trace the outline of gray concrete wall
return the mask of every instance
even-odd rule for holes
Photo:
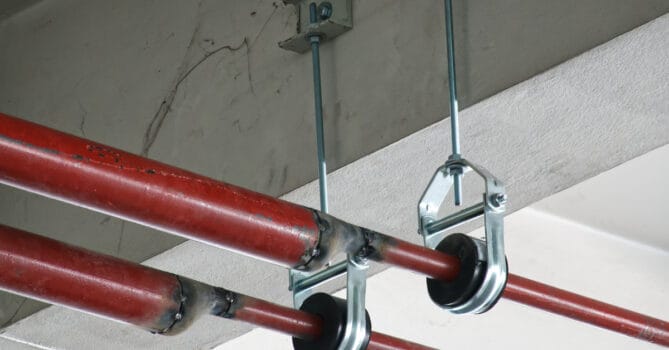
[[[295,12],[278,1],[104,1],[62,0],[41,2],[0,22],[0,110],[56,128],[273,195],[282,194],[316,177],[309,56],[280,50],[275,43],[294,34]],[[443,118],[447,110],[443,20],[441,1],[354,1],[355,29],[323,47],[326,146],[330,168],[337,168]],[[509,1],[489,1],[455,3],[459,78],[463,107],[474,103],[668,11],[669,3],[663,0]],[[0,189],[0,222],[139,262],[179,243],[179,239],[132,224],[4,187]],[[0,325],[14,322],[41,306],[35,302],[4,294],[0,299]]]

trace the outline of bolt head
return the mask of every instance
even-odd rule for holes
[[[318,7],[317,11],[320,18],[320,20],[324,20],[328,19],[332,16],[333,8],[332,10],[332,5],[331,3],[326,1],[319,4]]]
[[[507,203],[508,199],[507,195],[504,193],[497,193],[493,198],[493,203],[498,205],[499,206],[505,205]]]

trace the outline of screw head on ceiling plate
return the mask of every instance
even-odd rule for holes
[[[333,10],[332,5],[331,3],[326,1],[327,2],[321,2],[318,6],[317,12],[319,16],[320,20],[325,20],[329,19],[332,15]]]

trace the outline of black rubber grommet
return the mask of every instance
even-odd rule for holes
[[[300,308],[300,310],[319,316],[323,321],[322,332],[319,338],[311,340],[306,340],[293,338],[293,346],[295,350],[336,350],[343,339],[345,330],[346,322],[347,307],[346,300],[334,297],[325,293],[317,293],[306,299]],[[371,323],[368,312],[366,312],[366,323],[367,329],[364,349],[369,342],[371,331]]]
[[[456,307],[468,301],[476,292],[480,287],[485,276],[486,268],[486,262],[479,259],[479,254],[477,246],[472,237],[459,233],[455,233],[444,238],[435,249],[436,250],[457,257],[460,261],[460,271],[458,275],[454,280],[449,282],[427,278],[427,286],[429,295],[433,302],[442,307]]]

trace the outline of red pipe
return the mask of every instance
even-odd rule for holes
[[[317,316],[294,309],[288,308],[259,299],[247,297],[243,297],[238,303],[244,307],[234,311],[235,319],[256,325],[263,325],[263,327],[303,339],[312,339],[320,336],[322,324],[321,319]]]
[[[403,241],[393,239],[387,244],[382,245],[383,249],[380,253],[380,260],[388,264],[401,267],[435,279],[449,281],[455,279],[459,273],[460,267],[459,261],[453,257],[437,251]]]
[[[321,318],[298,310],[286,308],[263,300],[245,297],[240,302],[243,308],[235,312],[235,319],[258,325],[293,336],[301,338],[314,338],[320,336]],[[382,333],[372,332],[367,350],[382,350],[401,349],[414,350],[433,349],[431,348],[405,340],[393,337]]]
[[[336,249],[322,249],[326,245],[352,246],[346,240],[356,239],[359,228],[339,221],[324,224],[348,231],[348,236],[322,233],[323,221],[336,219],[301,206],[211,179],[87,140],[0,113],[0,178],[0,182],[70,203],[102,212],[189,238],[244,253],[290,267],[302,266],[313,269],[328,261],[328,254],[336,253]],[[452,279],[458,274],[459,260],[376,232],[377,253],[400,266],[435,278]],[[443,268],[444,263],[450,265],[450,269]],[[323,239],[323,234],[333,238]]]
[[[669,323],[664,321],[595,300],[518,276],[510,274],[503,296],[514,301],[577,320],[585,321],[594,325],[636,338],[669,347]]]
[[[322,322],[317,316],[244,295],[213,287],[165,272],[65,244],[55,240],[0,225],[0,289],[136,325],[157,333],[174,334],[187,328],[191,321],[202,314],[209,313],[267,328],[303,339],[318,337],[321,332]],[[368,349],[431,349],[424,346],[379,333],[373,332]],[[227,294],[235,297],[226,298]]]
[[[179,169],[15,118],[0,114],[0,153],[3,165],[0,175],[2,182],[57,199],[104,212],[192,239],[243,252],[288,266],[302,265],[309,257],[304,255],[305,251],[316,246],[318,238],[318,229],[311,211],[299,206],[217,181]]]
[[[0,288],[29,297],[63,305],[134,324],[155,332],[161,332],[170,328],[173,324],[181,303],[178,299],[180,287],[179,282],[175,276],[118,259],[79,249],[74,249],[63,243],[3,226],[0,226]]]
[[[315,268],[339,248],[368,250],[371,258],[442,280],[451,280],[459,272],[459,261],[454,257],[349,224],[310,209],[200,176],[195,174],[9,116],[0,114],[0,182],[124,218],[183,236],[246,253],[285,265]],[[511,275],[506,286],[514,300],[648,341],[669,346],[669,327],[666,322],[644,317],[638,319],[637,313],[597,302],[587,298],[567,300],[560,309],[549,303],[536,302],[538,294],[562,300],[565,296],[552,287],[543,288],[541,283],[519,285],[519,278]],[[638,333],[630,332],[611,322],[602,322],[600,318],[611,316],[646,328]],[[583,308],[605,313],[582,312]]]

